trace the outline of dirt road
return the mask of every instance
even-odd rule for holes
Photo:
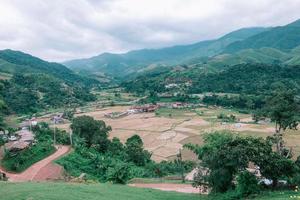
[[[199,189],[193,187],[192,185],[188,184],[181,184],[163,183],[155,183],[147,184],[141,183],[137,183],[135,184],[129,184],[129,186],[143,188],[149,188],[156,189],[164,191],[172,191],[186,193],[193,193],[197,194],[199,193]]]
[[[62,167],[52,162],[55,160],[67,154],[70,150],[70,146],[56,146],[57,150],[55,153],[44,159],[34,164],[23,172],[21,173],[15,173],[5,172],[7,176],[11,182],[18,182],[37,181],[45,181],[51,179],[53,180],[61,177],[62,169]],[[0,171],[3,171],[3,170],[0,169]]]

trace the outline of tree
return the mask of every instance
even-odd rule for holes
[[[130,161],[134,163],[139,166],[145,166],[146,163],[150,162],[151,154],[143,148],[143,142],[139,135],[135,135],[129,138],[128,138],[125,144],[126,146],[125,148],[128,159],[128,161]]]
[[[297,172],[296,169],[297,169],[296,165],[293,161],[282,156],[276,152],[272,152],[268,155],[266,155],[261,159],[257,161],[257,165],[260,166],[260,171],[262,175],[266,178],[271,179],[273,182],[273,187],[276,187],[278,182],[279,178],[291,178]]]
[[[205,183],[211,187],[213,192],[225,192],[234,188],[233,180],[238,173],[246,170],[250,162],[252,162],[261,168],[262,175],[273,180],[276,185],[278,178],[285,176],[290,177],[293,173],[293,168],[292,161],[272,151],[272,144],[268,141],[261,138],[247,137],[243,137],[227,132],[215,132],[215,133],[204,135],[204,146],[193,145],[189,144],[184,146],[194,151],[198,156],[201,161],[201,165],[199,169],[204,169],[208,171],[207,173],[198,173],[200,177],[197,178],[195,185]]]
[[[91,117],[89,116],[81,116],[74,118],[72,124],[71,123],[71,128],[74,134],[84,139],[86,143],[87,147],[91,147],[92,145],[96,146],[99,151],[103,152],[107,150],[109,143],[108,135],[111,130],[112,130],[110,126],[106,126],[105,122],[100,120],[95,120]]]
[[[124,146],[121,142],[119,138],[114,137],[110,143],[110,144],[108,149],[111,154],[115,156],[118,155],[124,154]]]
[[[251,173],[247,171],[244,171],[240,173],[237,178],[237,183],[238,181],[237,188],[238,194],[240,194],[242,196],[249,196],[250,194],[254,194],[259,192],[260,188],[259,189],[258,181],[254,174]]]
[[[274,142],[276,143],[276,148],[277,152],[283,155],[284,149],[284,143],[282,138],[283,134],[286,129],[296,129],[300,120],[300,107],[299,103],[296,99],[296,94],[294,90],[290,90],[284,87],[278,87],[272,94],[268,99],[267,97],[266,105],[264,111],[265,116],[270,118],[275,124]],[[288,153],[287,157],[290,154]]]

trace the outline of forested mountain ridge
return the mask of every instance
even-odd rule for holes
[[[238,41],[231,44],[227,46],[224,52],[231,53],[239,51],[245,49],[258,49],[264,47],[268,47],[278,49],[282,51],[288,51],[295,48],[300,45],[300,20],[298,20],[285,26],[283,26],[275,27],[269,30],[250,37],[242,41]]]
[[[95,74],[100,73],[124,79],[131,76],[132,77],[151,71],[160,71],[158,68],[175,67],[178,65],[186,65],[192,68],[194,67],[209,70],[219,70],[227,66],[231,66],[239,64],[252,63],[263,63],[268,64],[279,63],[285,65],[295,65],[300,64],[300,58],[299,54],[300,44],[300,19],[295,22],[282,26],[267,28],[247,28],[234,31],[218,39],[214,40],[204,41],[189,45],[182,45],[158,49],[146,49],[131,51],[124,54],[117,54],[105,53],[91,58],[74,60],[65,62],[64,64],[75,71],[83,71],[88,74]]]
[[[287,66],[275,64],[257,64],[241,64],[228,67],[218,72],[199,73],[195,74],[189,70],[184,70],[180,72],[168,72],[147,74],[137,77],[136,79],[124,82],[123,85],[128,91],[139,93],[150,92],[164,92],[171,91],[166,86],[170,84],[177,84],[178,86],[188,82],[190,86],[185,86],[185,93],[194,94],[208,92],[246,94],[252,94],[256,95],[267,94],[271,91],[273,86],[280,84],[284,85],[289,88],[297,90],[300,94],[300,65],[292,66]],[[178,93],[179,90],[175,88]]]
[[[87,101],[95,100],[95,97],[88,91],[93,87],[100,83],[95,80],[75,74],[75,73],[66,67],[58,63],[51,63],[25,53],[19,51],[7,50],[2,50],[0,53],[0,70],[4,75],[1,76],[8,76],[8,78],[2,78],[1,83],[1,92],[0,96],[7,112],[14,113],[33,113],[41,109],[56,107],[77,105]]]
[[[269,28],[263,28],[258,27],[254,28],[247,28],[238,30],[230,33],[218,39],[214,40],[204,41],[189,45],[182,45],[158,49],[146,49],[131,51],[124,54],[117,54],[105,53],[91,58],[74,60],[68,61],[63,64],[76,71],[89,71],[91,74],[100,72],[115,76],[122,77],[142,70],[148,67],[152,68],[169,65],[175,65],[181,63],[185,63],[194,58],[214,56],[222,52],[227,45],[237,41],[243,40],[253,35],[269,30]]]

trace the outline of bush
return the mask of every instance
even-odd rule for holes
[[[131,168],[129,164],[128,166],[128,163],[119,162],[117,163],[113,167],[109,167],[107,171],[107,180],[112,182],[115,184],[126,184],[128,180],[130,180],[132,177]]]
[[[222,120],[224,122],[235,122],[236,120],[236,116],[232,115],[232,114],[228,116],[223,113],[222,113],[218,115],[217,118]]]
[[[48,142],[44,142],[42,143],[38,143],[34,145],[31,147],[19,152],[15,153],[6,153],[5,155],[2,163],[3,167],[10,171],[19,172],[23,171],[29,167],[33,164],[45,158],[55,152],[55,148]]]
[[[5,142],[3,138],[1,136],[0,138],[0,147],[5,144]]]
[[[48,124],[46,123],[40,123],[38,127],[37,125],[33,130],[35,134],[35,138],[40,142],[49,142],[53,143],[54,131],[54,129],[50,129]],[[56,134],[55,132],[56,140],[56,144],[70,145],[70,137],[68,133],[64,130],[56,129]]]
[[[245,197],[251,195],[251,194],[255,194],[259,193],[260,188],[259,187],[258,182],[255,176],[251,173],[247,171],[243,171],[238,175],[237,182],[237,187],[236,189],[238,194]]]

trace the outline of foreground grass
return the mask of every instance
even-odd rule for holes
[[[223,195],[210,196],[202,195],[195,195],[172,192],[165,192],[157,190],[137,188],[129,187],[129,186],[105,184],[88,184],[54,183],[16,183],[0,182],[0,199],[3,200],[68,200],[109,200],[223,200],[227,198]],[[300,199],[300,192],[284,191],[282,192],[265,192],[253,199],[262,200],[275,200]]]
[[[165,192],[156,190],[148,189],[135,188],[127,186],[106,184],[93,184],[89,185],[83,184],[50,183],[6,183],[0,182],[0,199],[3,200],[71,200],[139,200],[198,200],[202,200],[208,199],[204,197],[199,199],[199,195],[184,194],[172,192]]]

